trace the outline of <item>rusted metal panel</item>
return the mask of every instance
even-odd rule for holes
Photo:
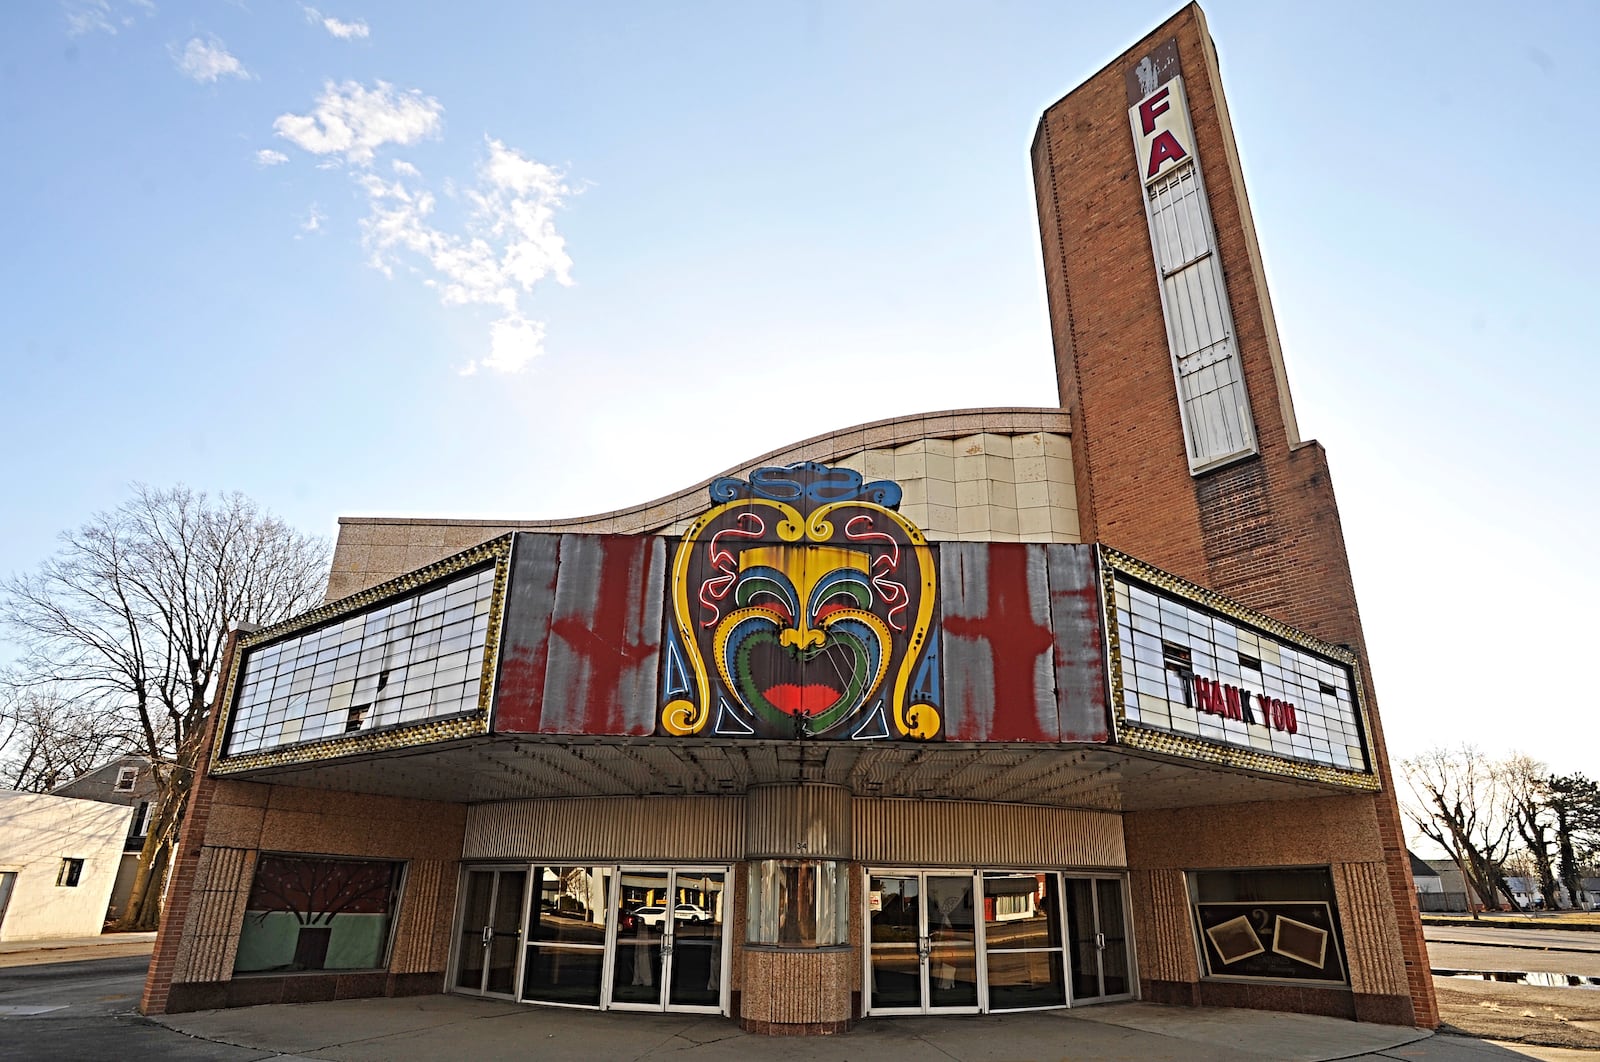
[[[1182,74],[1181,65],[1176,38],[1168,38],[1127,68],[1124,73],[1127,106],[1131,108],[1162,85]]]
[[[475,805],[469,809],[462,858],[472,860],[530,860],[576,864],[614,860],[691,862],[700,861],[734,861],[743,857],[746,799],[742,796],[661,796],[509,801]]]
[[[546,674],[551,614],[554,607],[561,536],[523,533],[515,536],[502,630],[502,650],[492,718],[492,730],[511,732],[530,732],[538,730]]]
[[[656,536],[570,535],[562,536],[538,732],[544,733],[643,735],[653,732],[662,623],[665,540]]]
[[[749,858],[822,858],[849,859],[851,852],[851,792],[842,785],[812,785],[762,786],[751,789],[748,795],[746,854]]]
[[[987,866],[1033,868],[1075,867],[1118,868],[1127,866],[1121,815],[1076,809],[994,803],[857,798],[853,803],[854,858],[861,862],[897,866]]]
[[[1046,556],[1043,545],[1007,543],[945,543],[940,546],[944,687],[947,708],[946,737],[964,741],[1058,741],[1059,735]]]
[[[1060,740],[1064,742],[1109,742],[1109,721],[1104,646],[1104,628],[1093,545],[1052,545],[1045,546],[1050,598],[1051,624],[1054,636],[1054,665]]]

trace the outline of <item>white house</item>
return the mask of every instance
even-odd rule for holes
[[[102,929],[134,809],[124,805],[30,793],[0,791],[0,942],[50,939],[98,935]]]

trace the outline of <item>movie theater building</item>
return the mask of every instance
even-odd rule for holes
[[[1061,407],[964,410],[883,420],[802,441],[665,498],[592,518],[539,522],[343,519],[324,607],[234,639],[142,1006],[156,1012],[287,1001],[448,992],[548,1006],[727,1014],[754,1031],[826,1034],[881,1015],[988,1013],[1127,1000],[1265,1008],[1432,1027],[1437,1015],[1325,452],[1298,432],[1212,46],[1199,8],[1190,5],[1044,113],[1032,149]]]

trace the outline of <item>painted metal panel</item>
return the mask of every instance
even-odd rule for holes
[[[844,786],[813,785],[763,786],[752,788],[748,795],[746,854],[749,858],[822,858],[849,859],[851,852],[851,792]]]
[[[662,796],[508,801],[471,806],[468,813],[462,858],[472,860],[537,860],[561,863],[583,863],[613,860],[732,861],[742,858],[745,839],[746,800],[744,796]]]
[[[1009,543],[943,543],[939,546],[947,738],[965,741],[1058,741],[1059,734],[1045,546]]]
[[[538,730],[546,674],[551,614],[554,608],[561,536],[523,533],[515,536],[504,616],[501,660],[492,719],[492,730],[511,732],[530,732]]]
[[[568,535],[562,537],[547,657],[546,674],[538,732],[645,735],[653,732],[664,596],[665,540],[656,536]]]
[[[1098,566],[1093,545],[1049,545],[1045,547],[1049,585],[1051,624],[1054,636],[1054,664],[1060,740],[1064,742],[1108,742],[1110,738],[1102,611],[1096,574]]]
[[[711,507],[693,521],[673,551],[671,625],[667,633],[659,733],[760,739],[929,740],[942,736],[937,677],[936,565],[922,532],[895,511],[902,491],[893,481],[867,482],[854,470],[801,461],[791,466],[758,468],[746,479],[728,476],[711,483]]]
[[[880,865],[921,866],[1080,867],[1119,868],[1127,866],[1121,815],[1077,809],[994,803],[857,798],[853,803],[854,859]]]

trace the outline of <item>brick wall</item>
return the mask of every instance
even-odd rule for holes
[[[202,774],[191,793],[163,918],[140,1007],[147,1014],[226,1006],[442,991],[466,816],[464,805],[218,779]],[[405,860],[409,870],[396,916],[389,971],[232,979],[233,961],[255,861],[261,851]],[[214,709],[206,738],[208,763],[217,715]]]
[[[1327,641],[1350,646],[1360,654],[1382,794],[1345,802],[1351,828],[1374,832],[1378,841],[1362,859],[1384,868],[1404,968],[1367,974],[1372,984],[1406,984],[1414,1023],[1434,1027],[1437,1012],[1339,517],[1323,448],[1299,437],[1212,44],[1199,8],[1191,4],[1048,110],[1038,126],[1033,156],[1046,281],[1062,404],[1072,417],[1079,517],[1084,541],[1099,540],[1243,602]],[[1194,478],[1189,471],[1149,232],[1128,118],[1125,72],[1157,45],[1176,38],[1191,116],[1261,454]]]

